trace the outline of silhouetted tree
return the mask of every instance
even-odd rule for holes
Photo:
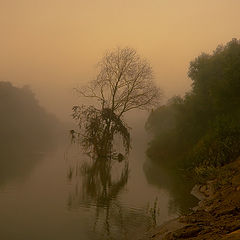
[[[124,114],[129,111],[135,109],[149,109],[159,104],[160,92],[153,82],[153,74],[152,69],[148,62],[140,57],[134,49],[128,48],[119,48],[107,53],[99,63],[99,72],[95,80],[91,81],[87,86],[75,90],[82,96],[96,100],[95,105],[86,106],[84,105],[73,107],[73,117],[78,123],[79,131],[71,131],[73,140],[78,139],[87,151],[88,149],[98,156],[111,155],[115,152],[112,149],[114,136],[118,134],[122,137],[125,153],[129,152],[130,142],[130,138],[129,129],[123,118]],[[122,159],[122,155],[117,155],[119,159]]]
[[[87,203],[90,199],[96,203],[96,224],[101,209],[105,212],[105,231],[109,237],[111,233],[110,222],[112,215],[117,216],[115,212],[117,196],[124,188],[128,180],[128,161],[125,157],[129,151],[130,147],[130,137],[129,128],[123,118],[126,112],[136,109],[148,109],[157,105],[160,97],[160,90],[154,85],[152,70],[148,62],[140,57],[133,48],[119,48],[106,54],[99,63],[99,72],[95,80],[91,81],[87,86],[75,90],[81,97],[90,98],[92,105],[82,105],[73,107],[73,119],[77,121],[78,130],[71,130],[72,141],[78,141],[83,147],[86,153],[90,155],[90,161],[81,166],[81,172],[83,183],[82,187],[83,195],[88,197]],[[124,149],[124,154],[117,152],[113,147],[114,138],[118,136],[121,137]],[[115,177],[112,170],[114,164],[118,169],[122,167],[121,176]],[[78,198],[72,195],[69,199],[69,206],[73,206]],[[72,179],[74,169],[70,169],[69,174],[69,179]],[[79,173],[76,166],[76,175]],[[120,229],[126,228],[123,224]],[[121,219],[121,212],[119,211]],[[118,160],[118,162],[112,160]]]

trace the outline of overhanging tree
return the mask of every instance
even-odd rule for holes
[[[144,110],[152,108],[158,104],[160,99],[160,91],[155,85],[153,79],[153,72],[151,66],[146,60],[141,58],[133,48],[118,48],[105,54],[99,63],[99,72],[95,80],[91,81],[87,86],[77,89],[78,94],[83,97],[94,99],[95,103],[89,106],[83,105],[73,106],[73,117],[77,122],[79,127],[77,131],[71,130],[73,140],[78,140],[86,150],[98,156],[114,155],[113,146],[113,140],[115,135],[119,134],[122,138],[125,149],[125,153],[128,153],[130,145],[130,138],[129,129],[123,118],[126,112],[135,109],[140,109]]]

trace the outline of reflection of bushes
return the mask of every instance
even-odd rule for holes
[[[112,163],[109,161],[99,160],[94,161],[92,165],[87,164],[83,165],[81,171],[83,179],[83,183],[82,188],[85,194],[92,200],[96,200],[96,205],[104,205],[109,203],[113,199],[117,197],[126,184],[128,180],[128,176],[129,172],[128,167],[128,163],[126,162],[123,168],[119,179],[114,179],[112,176]]]
[[[150,218],[149,221],[150,219],[149,225],[149,229],[154,228],[157,226],[157,219],[160,214],[160,210],[158,202],[158,198],[156,196],[155,202],[154,200],[153,206],[150,206],[149,204],[147,211],[148,215],[149,213]]]
[[[148,183],[156,186],[161,189],[165,189],[169,194],[171,199],[169,206],[169,211],[175,214],[176,212],[180,214],[184,214],[188,213],[191,208],[197,205],[198,200],[194,196],[190,194],[191,190],[194,185],[194,181],[188,179],[188,177],[183,175],[183,173],[172,168],[167,168],[156,164],[149,159],[145,163],[143,169],[147,179]]]
[[[69,169],[69,179],[75,182],[73,191],[69,194],[68,205],[69,209],[78,208],[83,204],[92,209],[95,215],[94,225],[93,223],[94,230],[97,234],[99,239],[130,239],[131,234],[141,229],[144,233],[147,229],[147,227],[153,227],[152,216],[146,212],[146,209],[132,209],[123,205],[119,199],[119,194],[123,191],[127,183],[129,174],[128,162],[126,160],[120,163],[111,159],[88,159],[89,161],[85,162],[77,167]],[[114,167],[118,168],[119,175],[113,172]],[[81,178],[77,178],[78,173]],[[133,229],[135,225],[137,229]]]

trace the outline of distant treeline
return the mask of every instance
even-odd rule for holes
[[[0,143],[3,144],[7,142],[11,142],[20,141],[33,145],[37,142],[46,140],[46,138],[50,137],[55,130],[58,123],[57,119],[52,115],[48,113],[40,106],[33,93],[27,86],[20,88],[14,87],[11,83],[7,82],[0,82],[0,137]]]
[[[170,99],[167,103],[151,113],[145,127],[154,134],[154,138],[151,143],[147,152],[148,156],[155,161],[167,166],[176,167],[198,169],[202,167],[217,167],[225,164],[233,160],[240,155],[240,40],[234,39],[224,46],[218,46],[212,54],[203,53],[190,63],[188,75],[192,81],[192,88],[184,97],[176,96]]]

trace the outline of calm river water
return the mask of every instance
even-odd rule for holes
[[[1,152],[0,187],[0,239],[5,240],[78,240],[83,239],[87,240],[102,239],[134,239],[151,227],[175,217],[196,204],[196,199],[189,194],[190,186],[179,177],[152,164],[146,157],[145,153],[147,146],[147,141],[145,137],[138,134],[133,135],[132,148],[129,158],[129,174],[123,174],[124,165],[119,163],[114,164],[112,174],[116,180],[112,182],[111,192],[103,197],[102,193],[105,176],[101,174],[96,178],[92,175],[88,178],[82,174],[76,173],[86,160],[86,156],[82,154],[80,149],[69,144],[66,136],[62,136],[63,141],[58,141],[47,148],[38,148],[30,150],[20,144],[5,146]]]

